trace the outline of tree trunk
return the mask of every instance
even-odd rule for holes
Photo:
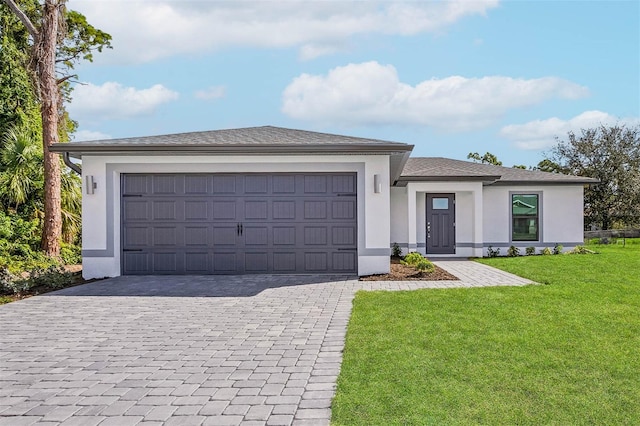
[[[42,248],[47,255],[59,258],[60,252],[60,242],[62,231],[61,202],[61,173],[60,160],[58,155],[49,151],[50,145],[58,142],[59,104],[59,92],[55,70],[56,50],[57,44],[60,7],[60,2],[56,0],[45,0],[42,21],[38,39],[35,48],[36,72],[40,93],[41,110],[43,131],[44,169],[44,219],[42,239]]]

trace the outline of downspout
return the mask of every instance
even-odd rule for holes
[[[82,175],[82,171],[81,168],[70,160],[69,152],[63,152],[62,155],[63,161],[68,167],[74,171],[79,175]]]

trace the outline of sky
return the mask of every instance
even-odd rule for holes
[[[79,125],[75,141],[142,136],[269,125],[414,144],[413,156],[439,156],[465,160],[468,152],[493,153],[506,165],[536,165],[569,132],[602,125],[640,125],[640,1],[476,0],[438,1],[238,0],[228,1],[150,0],[69,0],[68,7],[84,14],[92,25],[112,35],[112,49],[95,54],[94,61],[77,66],[78,80],[67,109]]]

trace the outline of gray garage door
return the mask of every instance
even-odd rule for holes
[[[122,176],[122,274],[160,274],[357,273],[356,175],[352,173],[334,174],[127,174]]]

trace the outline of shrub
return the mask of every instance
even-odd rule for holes
[[[414,266],[420,261],[423,259],[425,259],[420,253],[416,252],[412,252],[407,254],[401,262],[401,263],[405,265]]]
[[[570,251],[565,254],[595,254],[595,252],[586,248],[585,246],[579,245],[575,247]]]
[[[74,282],[73,274],[66,271],[60,266],[50,266],[46,268],[35,268],[29,271],[24,278],[12,274],[5,268],[0,268],[0,279],[1,289],[4,294],[23,296],[30,293],[41,291],[43,292],[65,288]]]
[[[399,245],[398,243],[394,242],[392,245],[392,256],[395,257],[401,257],[402,255],[402,250]]]
[[[535,251],[536,251],[535,247],[531,246],[525,249],[525,252],[527,256],[535,255]]]
[[[543,255],[552,255],[552,250],[548,247],[546,247],[540,251],[540,254]]]
[[[79,246],[62,243],[61,246],[60,256],[64,264],[69,265],[73,265],[82,263],[81,247]]]
[[[520,251],[519,248],[516,247],[512,245],[513,246],[510,246],[507,252],[507,256],[510,257],[516,257],[520,255]]]
[[[423,258],[417,262],[414,266],[418,271],[423,272],[431,272],[435,271],[435,265],[427,259]]]
[[[489,246],[487,249],[487,257],[491,258],[498,257],[500,253],[500,248],[495,249],[494,250],[492,246]]]
[[[556,255],[561,254],[563,249],[563,246],[558,244],[555,244],[553,250],[553,254]]]

